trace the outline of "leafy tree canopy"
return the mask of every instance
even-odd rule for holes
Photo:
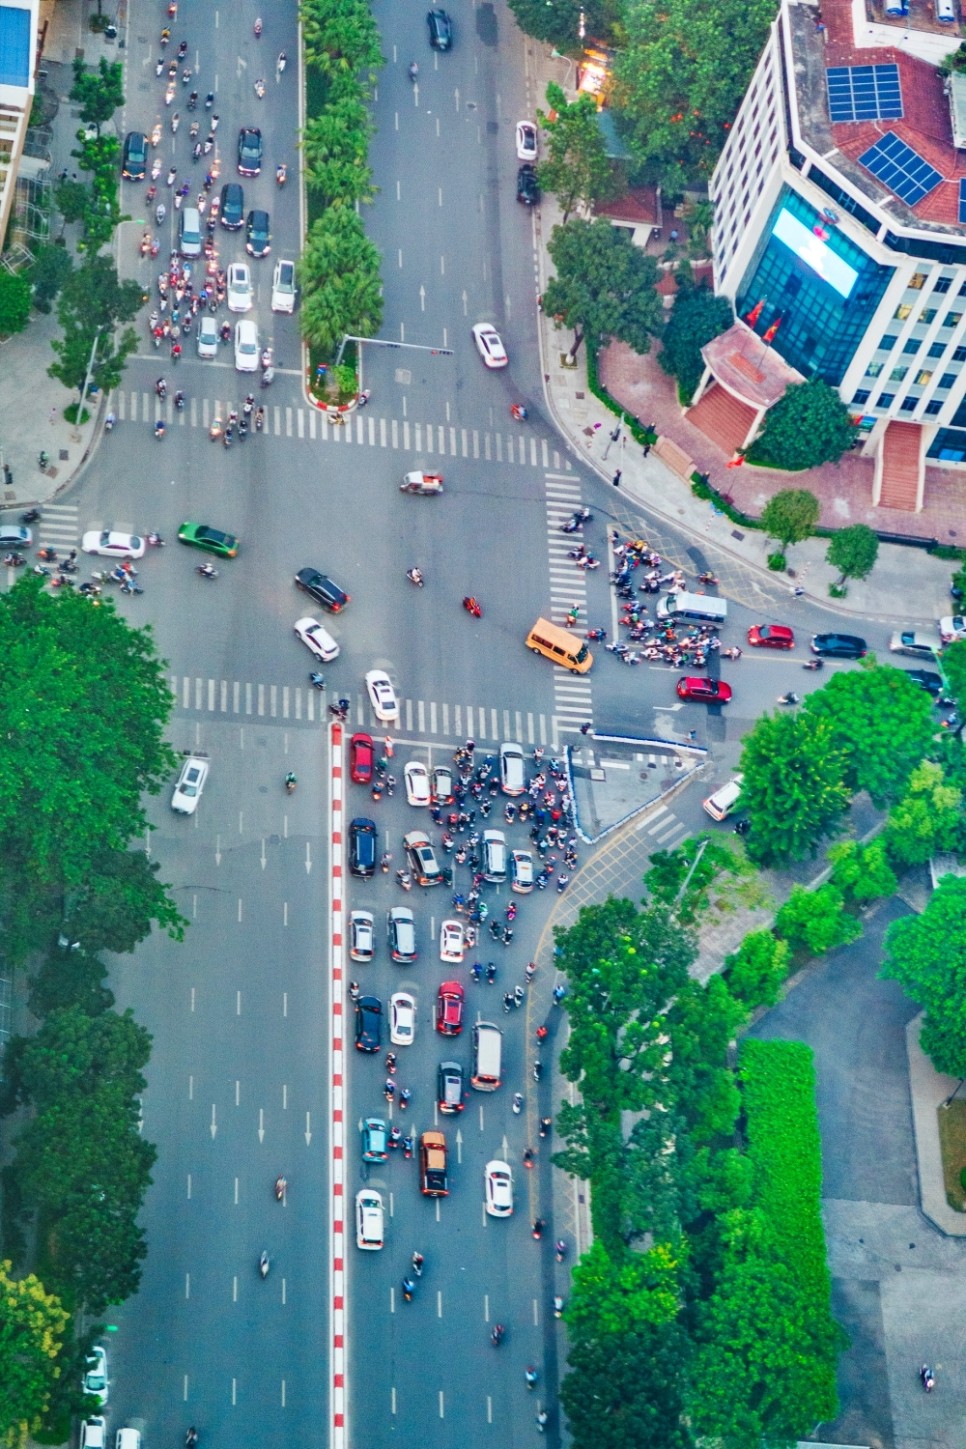
[[[24,330],[29,320],[31,304],[31,286],[26,276],[3,269],[0,272],[0,335],[9,336]]]
[[[58,317],[63,328],[63,337],[52,342],[58,360],[48,368],[48,373],[69,388],[78,390],[83,387],[95,342],[97,346],[92,374],[92,381],[104,391],[110,391],[120,380],[126,358],[137,347],[137,337],[133,329],[127,327],[117,339],[114,329],[136,316],[142,305],[142,287],[133,281],[120,282],[113,260],[107,256],[90,256],[83,265],[72,272],[64,284],[58,306]]]
[[[943,652],[942,661],[943,673],[952,696],[955,699],[961,718],[966,710],[966,640],[950,643]]]
[[[40,578],[27,577],[0,598],[0,632],[6,684],[0,703],[0,733],[6,741],[7,786],[0,801],[0,855],[13,877],[31,876],[56,889],[83,885],[91,879],[91,864],[99,855],[120,850],[149,827],[141,795],[157,793],[174,768],[175,756],[162,737],[172,701],[149,629],[132,629],[108,602],[93,609],[88,600],[65,589],[54,596],[42,590]]]
[[[963,790],[951,782],[938,762],[925,760],[911,771],[906,793],[891,810],[885,836],[885,846],[891,859],[901,866],[924,865],[936,853],[960,850],[964,843]]]
[[[802,541],[811,535],[819,518],[820,506],[817,498],[806,489],[786,489],[775,493],[769,500],[762,513],[761,524],[768,536],[777,540],[785,550],[789,545]]]
[[[664,371],[677,379],[682,395],[690,400],[705,368],[700,350],[712,339],[727,330],[733,320],[731,305],[726,298],[715,296],[708,286],[686,286],[677,293],[672,311],[663,333],[659,362]]]
[[[848,805],[850,792],[845,781],[848,753],[829,720],[805,712],[762,716],[746,737],[740,763],[744,776],[742,799],[752,825],[745,844],[750,857],[760,864],[783,864],[812,855],[820,836],[836,828]]]
[[[629,344],[639,355],[649,352],[651,336],[661,328],[662,303],[655,289],[658,274],[655,260],[633,244],[625,230],[615,228],[602,218],[590,222],[580,219],[554,227],[548,247],[557,274],[546,286],[542,302],[543,310],[576,331],[570,357],[574,357],[586,334],[599,346],[615,338]]]
[[[520,28],[529,35],[556,48],[562,53],[579,54],[579,38],[582,21],[588,34],[601,37],[610,34],[615,24],[620,24],[621,0],[591,0],[583,7],[578,0],[510,0],[510,7]]]
[[[801,384],[790,385],[781,399],[767,413],[762,432],[747,453],[750,461],[790,470],[804,470],[838,460],[851,446],[855,438],[855,429],[848,410],[835,389],[820,378],[812,378]]]
[[[627,0],[623,15],[625,41],[615,59],[611,100],[622,133],[645,180],[661,183],[668,194],[677,194],[697,176],[709,175],[718,157],[764,45],[776,9],[770,0],[749,0],[748,4],[718,9],[712,6],[693,7],[685,0]]]
[[[378,33],[370,8],[363,0],[303,0],[299,11],[307,62],[329,76],[374,74],[382,64]]]
[[[855,918],[844,911],[844,897],[842,891],[829,881],[813,891],[799,885],[793,886],[790,896],[777,913],[775,924],[776,931],[798,946],[803,946],[813,955],[820,955],[836,947],[853,941],[861,935],[861,926]]]
[[[63,1344],[70,1317],[57,1298],[47,1292],[33,1274],[20,1279],[12,1277],[10,1261],[0,1262],[0,1440],[4,1445],[19,1446],[25,1444],[40,1427],[57,1371],[55,1361]]]
[[[569,102],[560,86],[552,81],[547,88],[548,113],[537,111],[537,119],[545,134],[546,159],[538,166],[538,178],[543,189],[556,195],[560,203],[565,224],[576,205],[590,209],[597,203],[612,200],[626,188],[623,178],[608,158],[606,143],[599,124],[597,106],[592,96],[581,94],[574,102]]]
[[[920,1043],[938,1071],[956,1077],[966,1077],[966,878],[946,876],[931,895],[921,915],[910,915],[890,924],[885,938],[885,959],[881,974],[887,979],[897,980],[910,998],[926,1011]]]
[[[70,255],[65,246],[52,243],[40,247],[37,252],[35,262],[30,271],[29,277],[33,292],[33,304],[37,311],[49,313],[53,301],[61,289],[72,269],[73,265]]]
[[[69,96],[70,100],[80,104],[81,121],[100,129],[124,103],[123,70],[121,61],[109,61],[102,57],[96,69],[88,68],[78,56],[74,59],[74,80]]]
[[[866,789],[878,806],[896,799],[904,790],[912,772],[930,750],[934,730],[931,697],[908,678],[905,671],[867,661],[858,669],[833,674],[823,688],[807,696],[802,709],[807,716],[824,719],[832,725],[834,739],[846,757],[845,781],[851,794]]]
[[[568,1356],[569,1372],[562,1383],[560,1397],[574,1449],[638,1449],[642,1444],[657,1449],[692,1449],[693,1441],[687,1427],[684,1398],[689,1357],[687,1336],[675,1324],[665,1324],[658,1327],[641,1326],[618,1337],[588,1335],[572,1336]]]
[[[878,554],[879,540],[874,531],[865,524],[855,524],[838,530],[831,539],[826,554],[826,562],[840,571],[839,586],[843,585],[848,578],[864,579],[873,570]]]
[[[366,237],[361,219],[350,206],[329,207],[311,227],[298,267],[303,287],[301,322],[303,337],[331,358],[346,334],[369,336],[377,334],[382,321],[383,303],[378,248]]]

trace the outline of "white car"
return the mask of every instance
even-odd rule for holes
[[[146,547],[145,540],[141,537],[127,533],[110,530],[93,530],[83,534],[81,547],[85,553],[119,559],[143,557]]]
[[[372,912],[360,910],[350,913],[350,956],[353,961],[368,962],[372,960],[374,955],[374,918]]]
[[[479,323],[472,328],[472,335],[478,351],[487,369],[498,369],[508,366],[508,357],[499,335],[491,324]]]
[[[243,373],[252,373],[257,371],[259,362],[258,335],[256,324],[250,319],[244,318],[236,322],[234,348],[236,370]]]
[[[199,358],[203,360],[211,360],[217,357],[219,348],[219,339],[218,326],[214,317],[209,312],[200,317],[197,338],[197,353]]]
[[[454,800],[453,779],[453,773],[448,765],[439,765],[434,768],[432,776],[432,792],[433,802],[439,805],[448,804]]]
[[[526,894],[532,892],[534,885],[534,874],[533,859],[530,852],[521,850],[513,850],[510,856],[511,889],[515,892]]]
[[[295,264],[291,260],[277,259],[274,270],[271,298],[271,308],[272,312],[289,313],[294,311],[296,295],[296,279]]]
[[[107,1402],[109,1393],[106,1350],[103,1346],[97,1345],[92,1347],[86,1362],[87,1364],[82,1381],[83,1392],[90,1397],[96,1398],[102,1407]]]
[[[463,924],[457,919],[447,919],[442,922],[440,930],[440,958],[443,962],[458,964],[463,961],[465,952],[465,938]]]
[[[106,1422],[103,1416],[93,1416],[81,1425],[79,1449],[105,1449],[106,1443]]]
[[[365,1188],[356,1193],[356,1241],[359,1248],[365,1250],[381,1250],[384,1244],[384,1209],[381,1194],[370,1188]]]
[[[229,311],[243,313],[250,311],[253,305],[253,300],[250,270],[246,262],[234,262],[229,265],[227,272],[227,303]]]
[[[413,806],[428,806],[430,802],[430,783],[429,774],[424,764],[419,761],[409,761],[404,768],[404,773],[408,803]]]
[[[513,1181],[511,1169],[505,1161],[493,1160],[486,1164],[485,1173],[485,1206],[487,1214],[494,1217],[509,1217],[513,1211]]]
[[[516,152],[518,160],[531,163],[536,162],[538,154],[538,146],[537,129],[534,123],[529,121],[519,121],[516,126]]]
[[[415,1016],[416,1006],[414,998],[406,992],[397,992],[390,997],[390,1038],[393,1045],[408,1046],[413,1044],[415,1030]]]
[[[939,631],[943,643],[953,642],[966,638],[966,616],[945,616],[939,620]]]
[[[317,659],[324,663],[332,662],[340,654],[340,647],[320,622],[313,617],[307,616],[295,621],[294,630],[296,635]]]
[[[365,676],[365,682],[374,714],[381,723],[397,722],[399,718],[399,707],[395,692],[388,675],[383,671],[374,669],[367,672]]]
[[[194,815],[208,776],[209,766],[207,759],[190,755],[185,761],[175,785],[171,803],[172,810],[187,815]]]
[[[523,747],[516,742],[505,742],[500,745],[500,764],[501,786],[503,793],[510,796],[517,796],[523,793],[526,787],[526,780]]]

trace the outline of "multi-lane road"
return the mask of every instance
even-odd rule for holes
[[[580,602],[581,619],[614,627],[606,570],[581,575],[567,558],[558,523],[581,501],[599,511],[589,539],[604,553],[609,510],[625,506],[578,467],[542,415],[532,215],[515,201],[514,124],[541,100],[528,93],[518,35],[501,5],[454,11],[455,50],[441,57],[428,50],[424,12],[376,3],[386,64],[378,80],[372,158],[379,193],[366,225],[384,253],[385,338],[453,352],[364,348],[364,380],[373,401],[338,431],[302,403],[296,321],[268,311],[272,260],[299,253],[297,40],[291,7],[263,8],[264,38],[254,40],[255,0],[225,8],[182,0],[173,39],[187,38],[199,92],[216,91],[222,182],[234,178],[237,128],[258,123],[265,139],[265,168],[245,196],[272,213],[273,258],[253,263],[260,340],[275,347],[282,374],[266,393],[266,432],[226,451],[207,437],[210,419],[241,403],[249,384],[234,372],[228,348],[215,363],[198,362],[190,340],[177,372],[149,347],[130,364],[115,405],[120,421],[69,500],[44,523],[61,542],[98,523],[163,532],[170,542],[143,561],[144,596],[122,602],[133,619],[152,623],[173,684],[175,746],[208,751],[212,774],[197,816],[183,821],[158,800],[150,848],[191,925],[183,946],[155,937],[115,968],[116,992],[155,1035],[143,1127],[161,1150],[144,1216],[150,1251],[140,1294],[120,1311],[110,1347],[112,1425],[142,1421],[148,1449],[197,1424],[204,1445],[305,1446],[327,1438],[328,1141],[326,1127],[329,862],[325,829],[329,757],[322,698],[307,687],[312,660],[291,632],[294,619],[313,609],[293,587],[293,573],[309,563],[330,572],[352,596],[346,612],[328,623],[342,650],[327,671],[331,692],[350,696],[353,728],[374,728],[361,679],[373,665],[390,671],[402,700],[394,799],[374,804],[362,787],[348,785],[347,814],[374,815],[389,849],[420,820],[400,787],[406,758],[437,762],[468,734],[489,748],[503,738],[553,748],[583,720],[681,736],[693,726],[728,772],[744,729],[784,689],[820,683],[787,658],[745,657],[729,672],[737,693],[727,715],[676,703],[670,670],[623,667],[603,651],[591,676],[576,681],[523,650],[523,636],[535,617]],[[401,1051],[400,1079],[414,1091],[406,1125],[416,1132],[434,1124],[435,1065],[450,1054],[469,1064],[468,1031],[452,1051],[431,1028],[436,986],[454,973],[466,983],[468,1021],[482,1013],[505,1028],[504,1088],[448,1120],[452,1195],[437,1204],[419,1195],[416,1163],[393,1159],[364,1173],[354,1130],[362,1116],[384,1112],[381,1058],[350,1061],[349,1186],[377,1185],[390,1209],[385,1250],[349,1257],[349,1443],[529,1441],[538,1401],[554,1406],[561,1329],[548,1310],[559,1281],[550,1239],[574,1237],[566,1196],[552,1200],[546,1142],[532,1173],[520,1161],[535,1118],[510,1113],[511,1093],[528,1088],[534,1026],[547,1014],[550,980],[539,975],[526,1009],[503,1017],[501,989],[518,982],[554,902],[544,894],[522,901],[513,946],[490,948],[502,974],[494,990],[439,962],[436,940],[449,903],[442,891],[412,893],[420,956],[414,967],[393,966],[384,943],[384,911],[402,898],[390,876],[351,886],[349,904],[376,912],[377,961],[357,972],[385,1003],[393,990],[410,989],[419,1002],[416,1044]],[[131,19],[126,130],[168,120],[154,63],[163,15],[137,6]],[[236,531],[243,546],[213,585],[200,580],[173,535],[184,518]],[[724,574],[737,641],[748,624],[786,615],[755,579]],[[516,1175],[517,1211],[508,1223],[484,1217],[483,1163],[505,1155]],[[472,347],[469,328],[482,319],[498,325],[511,357],[506,373],[486,374]],[[189,397],[161,444],[153,442],[154,378],[162,372]],[[403,496],[401,474],[416,466],[440,468],[447,488],[439,500]],[[162,142],[163,161],[193,175],[183,104],[181,128]],[[657,546],[695,572],[708,561],[697,547],[665,530]],[[428,1260],[414,1304],[402,1304],[398,1287],[414,1248]],[[121,270],[154,285],[129,228],[121,242]],[[242,259],[242,238],[218,231],[223,260]],[[532,407],[526,428],[510,422],[509,404],[525,397]],[[484,619],[469,619],[458,602],[468,592],[483,600]],[[554,1212],[545,1243],[533,1242],[529,1223]],[[508,1342],[494,1351],[487,1336],[494,1320],[508,1325]],[[538,1392],[527,1394],[522,1372],[532,1362],[542,1373]],[[821,612],[796,602],[803,637]],[[135,215],[144,193],[127,185],[123,204]],[[284,1206],[271,1191],[278,1172],[290,1182]],[[274,1262],[264,1283],[255,1268],[264,1247]],[[289,163],[289,185],[274,187],[275,162]],[[416,563],[428,584],[416,591],[404,576]],[[276,81],[273,58],[284,48],[291,63]],[[496,910],[507,903],[506,888],[487,889]],[[300,783],[290,798],[281,783],[290,768]],[[264,102],[252,90],[259,73],[269,80]],[[405,74],[412,58],[421,66],[418,87]],[[545,1082],[539,1108],[557,1099]]]

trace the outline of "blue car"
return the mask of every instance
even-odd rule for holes
[[[362,1126],[362,1152],[363,1160],[367,1162],[377,1162],[386,1160],[388,1152],[388,1133],[385,1121],[379,1118],[366,1118]]]

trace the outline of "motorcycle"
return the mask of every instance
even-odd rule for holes
[[[413,1269],[417,1276],[422,1276],[424,1261],[424,1255],[415,1250],[412,1255],[411,1261]]]
[[[258,99],[263,99],[266,91],[266,85],[264,79],[260,78],[254,82],[254,91]]]
[[[512,1099],[512,1109],[513,1113],[519,1115],[522,1111],[524,1103],[524,1098],[522,1093],[517,1092]]]
[[[821,658],[814,658],[803,663],[802,668],[809,671],[820,671],[824,666],[824,660]]]
[[[548,1420],[548,1411],[542,1408],[536,1415],[536,1422],[538,1431],[542,1433],[546,1431]]]
[[[263,23],[260,17],[255,20],[253,28],[255,38],[260,38],[263,31]]]
[[[534,1389],[538,1380],[538,1372],[534,1367],[528,1366],[525,1371],[525,1379],[526,1387],[530,1390]]]
[[[294,773],[290,772],[285,777],[284,783],[287,793],[292,794],[295,790],[297,782]]]
[[[475,598],[471,596],[465,596],[462,601],[462,606],[472,617],[481,618],[482,614],[481,606]]]
[[[321,691],[325,689],[324,675],[316,671],[312,671],[308,676],[310,684],[315,688]]]
[[[594,628],[586,632],[585,638],[590,641],[603,641],[606,637],[607,630],[600,628]]]
[[[795,706],[799,701],[799,696],[793,691],[789,691],[784,695],[777,696],[777,704],[785,706]]]
[[[505,1327],[501,1324],[495,1324],[490,1334],[492,1346],[498,1346],[503,1342],[505,1335]]]
[[[418,64],[414,61],[409,64],[407,72],[411,83],[415,84],[418,77],[419,71]]]
[[[563,1297],[559,1295],[555,1295],[553,1299],[553,1312],[555,1318],[560,1319],[564,1310],[565,1305]]]
[[[918,1373],[925,1392],[931,1393],[935,1385],[935,1378],[933,1370],[927,1365],[923,1365]]]
[[[270,1268],[270,1259],[267,1251],[262,1250],[258,1262],[258,1270],[260,1275],[263,1280],[267,1278]]]
[[[406,577],[417,587],[422,588],[425,582],[423,574],[419,568],[414,567],[406,570]]]
[[[219,577],[219,571],[215,569],[209,564],[204,564],[195,566],[195,571],[199,576],[213,581]]]
[[[26,525],[39,521],[42,515],[41,510],[37,508],[32,508],[21,514],[21,522]],[[45,458],[46,454],[42,453],[40,457]]]
[[[403,1279],[401,1287],[402,1295],[404,1302],[412,1302],[414,1297],[415,1286],[411,1279]]]
[[[275,1197],[277,1201],[284,1201],[287,1190],[287,1182],[284,1176],[279,1176],[276,1180],[274,1186]]]
[[[285,164],[279,164],[276,168],[276,182],[279,187],[284,186],[287,176],[287,168]]]

